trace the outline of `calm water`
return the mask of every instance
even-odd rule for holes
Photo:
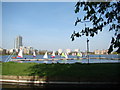
[[[89,63],[119,63],[120,61],[120,60],[112,60],[112,58],[116,58],[120,59],[120,55],[89,55],[89,57],[104,57],[109,58],[109,60],[101,59],[91,59],[90,58]],[[45,63],[49,64],[54,63],[66,63],[64,64],[69,63],[69,64],[78,63],[88,63],[88,60],[86,59],[82,59],[80,60],[58,60],[52,61],[54,60],[50,60],[46,61],[48,60],[40,61],[23,61],[23,63],[35,62],[36,63]],[[4,55],[6,56],[2,56],[0,57],[0,61],[6,62],[5,61],[8,57],[8,55]],[[29,59],[33,59],[33,56],[31,55],[24,55],[24,58]],[[43,57],[43,55],[38,55],[37,54],[36,59],[42,59]],[[78,58],[76,56],[68,55],[68,58]],[[62,58],[58,55],[57,54],[55,58]],[[48,55],[48,58],[50,58],[50,55]],[[85,57],[84,55],[83,57]]]
[[[49,89],[47,90],[52,89],[60,89],[58,88],[63,89],[73,89],[71,90],[80,89],[78,90],[83,89],[98,89],[96,88],[101,89],[113,89],[114,90],[120,88],[119,84],[78,84],[80,85],[74,84],[65,84],[67,85],[63,84],[53,84],[49,85],[51,84],[44,85],[40,84],[41,85],[27,85],[15,84],[11,85],[13,84],[3,84],[2,89],[0,90],[42,90]]]

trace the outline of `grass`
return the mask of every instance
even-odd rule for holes
[[[29,67],[34,65],[34,63],[30,64],[32,63],[21,63],[9,62],[5,62],[7,63],[2,63],[2,75],[16,75],[27,76],[30,72],[25,70],[28,69],[26,68],[30,68]]]
[[[28,76],[45,76],[52,80],[63,80],[61,81],[65,80],[76,81],[74,80],[81,81],[120,81],[119,78],[120,78],[120,74],[119,70],[120,64],[118,63],[107,63],[101,64],[103,63],[95,64],[88,64],[90,65],[86,64],[45,64],[29,63],[18,63],[12,62],[8,62],[6,63],[2,63],[2,75],[11,75]]]

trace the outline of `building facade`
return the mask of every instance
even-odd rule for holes
[[[96,50],[95,49],[94,54],[99,54],[97,55],[102,54],[108,54],[108,50]]]
[[[6,49],[0,48],[0,55],[2,55],[6,54]]]
[[[73,50],[76,52],[77,52],[81,51],[78,49]]]
[[[23,46],[22,43],[22,36],[20,36],[16,37],[16,39],[15,48],[18,49]]]

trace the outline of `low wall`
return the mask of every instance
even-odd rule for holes
[[[36,83],[35,80],[36,82],[37,80],[37,84],[38,83],[43,82],[45,82],[47,80],[46,77],[34,76],[12,76],[2,75],[4,76],[0,76],[0,81],[3,82],[19,82],[32,83]]]
[[[45,77],[37,76],[15,76],[9,75],[11,76],[5,75],[1,76],[0,75],[0,79],[3,80],[14,80],[21,81],[19,80],[30,81],[48,81],[46,82],[53,81],[80,81],[79,78],[63,77],[47,77],[43,76]]]

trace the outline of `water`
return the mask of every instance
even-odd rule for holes
[[[111,83],[103,83],[105,82],[101,83],[103,82],[97,83],[98,82],[94,83],[96,82],[91,82],[91,85],[89,81],[89,85],[87,81],[85,84],[85,82],[82,84],[33,84],[35,85],[31,84],[23,84],[19,83],[15,84],[16,83],[11,84],[5,83],[7,84],[3,83],[2,86],[2,90],[37,90],[52,89],[60,89],[58,88],[63,89],[74,89],[72,90],[79,89],[98,89],[96,88],[101,89],[116,89],[120,88],[119,82],[118,84],[116,83],[117,84]]]
[[[106,59],[90,59],[89,62],[90,63],[120,63],[120,60],[113,60],[111,59],[116,58],[120,59],[120,55],[89,55],[90,58],[93,57],[101,57],[110,58],[108,60]],[[88,63],[88,59],[83,59],[79,60],[51,60],[37,61],[21,61],[24,63],[29,63],[33,62],[38,63],[45,63],[50,64],[55,63],[59,63],[63,64],[64,63],[65,64],[70,63],[68,64],[81,63]],[[0,61],[6,62],[4,61],[7,59],[8,55],[4,55],[6,56],[0,56]],[[34,59],[32,55],[24,55],[24,58],[29,59]],[[35,59],[43,59],[43,55],[37,55]],[[68,55],[68,58],[77,58],[77,56]],[[57,54],[55,58],[62,58],[58,55]],[[50,55],[48,55],[48,58],[50,58]],[[83,58],[85,57],[84,55]]]

